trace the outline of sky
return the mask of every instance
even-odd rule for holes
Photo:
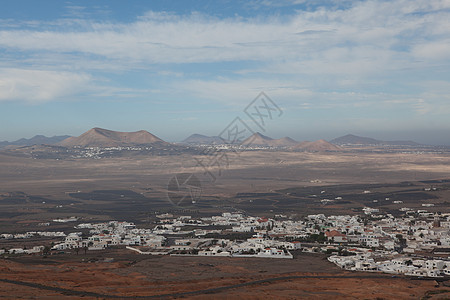
[[[37,134],[52,135],[79,135],[93,127],[122,131],[146,130],[167,141],[179,141],[194,133],[217,136],[236,116],[245,119],[244,109],[262,91],[283,110],[283,116],[268,123],[263,134],[276,138],[288,136],[298,140],[331,139],[349,133],[387,140],[407,139],[430,144],[450,144],[450,0],[403,1],[271,0],[230,1],[226,0],[134,1],[100,0],[92,1],[30,0],[2,1],[0,12],[0,141],[31,137]]]

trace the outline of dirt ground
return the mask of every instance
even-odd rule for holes
[[[223,166],[220,174],[216,171],[217,179],[214,184],[210,183],[210,177],[204,175],[204,169],[198,166],[197,159],[202,160],[206,157],[189,155],[157,156],[142,156],[130,158],[80,159],[55,160],[49,159],[37,159],[16,157],[0,154],[0,193],[15,191],[22,191],[29,194],[52,195],[65,198],[69,192],[108,189],[129,189],[137,191],[166,192],[168,180],[176,173],[195,173],[204,182],[203,189],[206,194],[231,196],[239,192],[263,192],[295,186],[359,183],[383,183],[426,180],[450,177],[450,155],[434,153],[319,153],[248,151],[236,155],[230,154],[228,164]]]
[[[27,256],[0,260],[0,298],[9,299],[79,299],[105,299],[116,297],[123,299],[130,297],[141,297],[205,299],[328,299],[421,299],[429,295],[434,299],[443,299],[450,296],[450,289],[442,285],[436,287],[435,281],[414,280],[375,273],[363,273],[345,272],[326,261],[323,255],[303,254],[293,260],[271,259],[204,258],[192,257],[150,256],[133,254],[121,249],[114,251],[73,255],[55,255],[45,258],[38,256]],[[31,283],[36,286],[23,285]],[[5,282],[4,279],[15,282]]]

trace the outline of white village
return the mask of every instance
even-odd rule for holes
[[[49,254],[60,251],[80,250],[89,251],[104,250],[110,247],[124,247],[130,251],[145,255],[245,257],[284,259],[295,259],[293,254],[297,251],[327,254],[329,261],[344,269],[352,271],[379,272],[411,276],[436,278],[450,276],[450,213],[431,213],[424,210],[400,209],[403,213],[401,217],[395,217],[389,214],[382,214],[376,209],[366,207],[360,216],[341,215],[327,216],[322,214],[310,215],[298,221],[284,215],[276,215],[272,218],[247,216],[242,213],[227,213],[217,216],[194,218],[190,216],[175,217],[169,213],[156,215],[158,222],[151,228],[138,228],[134,223],[121,221],[111,221],[99,223],[81,223],[78,218],[73,217],[51,220],[55,223],[80,222],[74,226],[72,232],[59,232],[43,231],[12,234],[0,234],[0,239],[17,240],[35,237],[55,237],[63,240],[50,246],[41,245],[26,249],[13,247],[9,249],[4,248],[0,250],[1,255]],[[51,222],[40,224],[48,227]]]

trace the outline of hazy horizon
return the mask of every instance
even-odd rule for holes
[[[329,141],[349,134],[361,137],[365,137],[385,141],[411,141],[426,145],[450,146],[450,132],[444,131],[437,133],[441,136],[448,137],[441,141],[434,136],[430,136],[431,130],[428,135],[423,131],[420,136],[415,132],[386,132],[382,133],[378,132],[350,132],[342,133],[336,132],[335,134],[327,132],[316,134],[301,133],[283,134],[283,132],[279,132],[268,130],[268,132],[259,131],[260,133],[271,138],[278,139],[278,138],[289,137],[299,142],[308,140],[312,141],[322,139]],[[213,133],[211,130],[203,132],[193,132],[183,136],[178,134],[179,138],[167,138],[154,132],[151,129],[142,128],[138,129],[133,129],[128,131],[134,131],[145,130],[157,136],[165,141],[174,143],[183,141],[185,139],[194,134],[198,134],[206,136],[216,136],[220,133],[218,132]],[[23,138],[28,139],[32,138],[38,135],[43,135],[48,137],[68,135],[73,136],[79,136],[92,128],[87,128],[86,130],[78,133],[72,134],[65,133],[61,134],[47,134],[37,133],[30,136],[23,136],[8,140],[0,138],[0,142],[12,142]],[[117,131],[125,131],[118,128],[112,129],[99,126],[94,127]],[[209,134],[206,132],[212,132]]]

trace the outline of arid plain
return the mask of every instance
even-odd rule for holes
[[[294,216],[320,212],[328,214],[355,213],[374,197],[399,197],[411,207],[420,207],[421,203],[435,202],[434,211],[448,210],[450,193],[450,155],[443,153],[408,152],[402,153],[365,153],[357,152],[323,153],[259,151],[245,151],[229,157],[228,166],[223,165],[215,182],[211,182],[195,159],[205,159],[199,155],[141,156],[94,159],[37,159],[0,154],[0,226],[2,232],[23,232],[39,229],[38,224],[55,218],[75,216],[86,222],[105,220],[127,220],[143,227],[152,226],[156,212],[171,212],[177,214],[212,215],[223,211],[238,210],[255,216],[271,216],[280,212]],[[0,260],[1,279],[19,281],[23,283],[1,281],[0,297],[32,298],[39,292],[40,296],[48,299],[85,297],[96,298],[168,295],[163,297],[188,297],[206,299],[213,293],[216,298],[238,297],[255,298],[320,298],[327,297],[351,299],[389,299],[394,294],[399,298],[438,297],[445,286],[435,287],[433,281],[419,281],[382,275],[373,277],[358,273],[344,272],[325,260],[324,256],[310,256],[302,254],[289,263],[274,260],[214,258],[147,257],[121,249],[46,257],[12,257]],[[167,197],[167,182],[177,173],[194,173],[201,180],[202,194],[196,204],[180,207],[174,207]],[[310,195],[322,193],[324,197],[342,196],[351,200],[324,206]],[[380,203],[383,208],[396,211],[400,206]],[[67,229],[72,225],[62,224],[51,229]],[[424,188],[438,186],[436,191],[424,192]],[[36,241],[30,240],[22,245],[33,245]],[[364,195],[363,190],[372,190],[371,195]],[[107,258],[114,258],[114,263],[107,262]],[[24,287],[23,282],[36,284]],[[207,289],[225,287],[218,290]]]
[[[59,198],[64,198],[64,193],[80,190],[86,191],[94,189],[130,189],[138,191],[149,187],[164,194],[169,178],[178,173],[191,173],[198,174],[199,179],[205,182],[202,186],[206,194],[217,196],[230,196],[240,192],[262,192],[289,187],[346,184],[395,183],[405,181],[421,181],[448,178],[450,174],[450,155],[434,153],[318,153],[296,152],[246,151],[239,154],[231,154],[227,164],[222,164],[221,171],[215,183],[210,183],[209,176],[204,176],[202,167],[198,166],[195,158],[202,160],[203,156],[183,155],[157,156],[141,156],[120,158],[86,159],[67,159],[63,160],[26,158],[0,154],[0,187],[2,192],[19,191],[49,195]]]

